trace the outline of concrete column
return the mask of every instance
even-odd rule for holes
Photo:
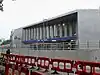
[[[52,27],[53,37],[54,39],[54,24]]]
[[[34,40],[36,40],[36,28],[34,28]]]
[[[31,41],[31,27],[29,30],[30,34],[29,32],[30,35],[30,38],[29,38]]]
[[[29,29],[30,33],[30,41],[31,39],[31,28]]]
[[[51,38],[50,35],[50,26],[48,27],[49,29],[49,38]]]
[[[60,35],[60,24],[58,24],[57,27],[57,37],[61,36]]]
[[[43,30],[44,32],[43,28],[42,26],[42,40],[44,36],[44,33]]]
[[[36,37],[35,37],[37,40],[37,26],[35,29],[36,33]]]
[[[26,29],[24,29],[24,34],[23,32],[24,36],[23,41],[26,40]]]
[[[64,37],[67,37],[67,24],[65,24],[64,27]]]
[[[33,30],[33,41],[34,39],[34,28],[32,28]]]
[[[29,29],[27,29],[27,40],[29,40]]]
[[[30,34],[29,31],[30,33],[29,29],[28,27],[28,41],[30,37]]]
[[[64,28],[65,24],[63,22],[62,27],[62,37],[66,36],[65,35]]]
[[[22,35],[22,39],[24,42],[25,38],[25,29],[23,29]]]
[[[30,36],[29,31],[29,27],[28,30],[28,41],[29,39],[29,34]]]
[[[73,25],[69,24],[69,36],[72,36],[72,26]]]
[[[27,29],[25,29],[25,40],[27,40]]]
[[[32,37],[32,30],[31,32],[32,28],[30,28],[30,41]]]
[[[62,37],[62,24],[60,24],[60,37]]]
[[[38,27],[38,39],[40,39],[40,27]]]
[[[53,38],[53,30],[51,25],[50,28],[50,37]]]
[[[52,34],[51,36],[52,33],[52,29],[50,25],[50,37],[52,37]]]
[[[33,38],[33,28],[31,28],[31,41]]]
[[[42,27],[40,27],[40,39],[42,39]]]
[[[29,38],[31,41],[31,27],[29,30],[30,34],[29,32],[30,35],[30,38]]]
[[[44,25],[43,27],[43,37],[45,40],[45,33],[46,29]]]
[[[30,31],[30,41],[31,39],[31,28],[29,29]]]
[[[29,33],[29,41],[30,39],[30,28],[28,29]]]
[[[36,30],[37,28],[37,39],[39,39],[39,28],[37,26]]]
[[[47,38],[47,25],[45,28],[45,38]]]
[[[75,33],[76,31],[75,35],[78,36],[78,25],[79,24],[75,23],[76,28],[75,26]]]
[[[45,27],[45,40],[46,38],[46,25]]]
[[[50,27],[48,25],[47,27],[47,38],[49,38],[50,31]]]
[[[56,38],[57,34],[57,27],[58,26],[54,25],[54,35]]]
[[[47,33],[46,37],[48,38],[48,25],[46,28]]]

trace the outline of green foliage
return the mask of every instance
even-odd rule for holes
[[[2,40],[0,38],[0,42],[2,42]]]
[[[4,39],[0,39],[0,44],[3,44],[1,43],[5,40]]]
[[[7,40],[3,41],[1,45],[3,45],[10,44],[11,40]]]

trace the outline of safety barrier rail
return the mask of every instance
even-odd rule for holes
[[[63,59],[53,58],[41,57],[27,56],[19,55],[9,54],[11,55],[6,54],[2,54],[4,58],[6,63],[6,69],[5,67],[6,74],[4,75],[8,75],[9,69],[10,68],[12,68],[13,72],[12,70],[12,75],[14,75],[15,70],[18,70],[19,72],[19,74],[17,75],[21,75],[22,72],[26,74],[24,75],[35,75],[35,71],[30,71],[30,68],[35,67],[42,68],[40,69],[45,69],[45,72],[41,73],[37,73],[36,71],[36,75],[44,75],[44,73],[49,71],[50,70],[54,70],[54,73],[63,72],[67,73],[67,74],[71,73],[79,75],[100,75],[100,63],[92,62],[83,61],[73,60]]]
[[[48,68],[49,70],[50,59],[46,57],[37,57],[37,67],[40,67],[46,69],[45,72]]]
[[[52,66],[52,70],[60,71],[63,72],[72,73],[73,71],[72,72],[73,65],[73,61],[69,60],[61,59],[51,59]],[[65,66],[70,65],[70,68]],[[55,63],[57,64],[59,65],[55,65]]]

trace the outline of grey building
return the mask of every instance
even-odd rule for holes
[[[72,11],[56,17],[48,19],[46,19],[40,22],[30,25],[28,25],[24,27],[17,29],[14,30],[12,37],[12,47],[16,46],[16,48],[19,47],[32,47],[33,50],[41,50],[40,48],[42,48],[42,50],[51,50],[55,50],[56,47],[56,50],[69,50],[69,42],[71,45],[70,50],[80,50],[85,48],[96,49],[100,47],[100,15],[100,10],[98,9],[80,9],[78,10]]]
[[[18,38],[22,38],[20,40],[24,43],[37,43],[41,42],[45,41],[43,42],[59,41],[65,41],[74,40],[78,41],[79,45],[79,48],[81,48],[81,44],[79,43],[83,43],[89,41],[95,41],[100,40],[100,31],[99,27],[100,21],[100,10],[96,9],[84,9],[80,10],[76,10],[53,18],[42,21],[41,22],[26,26],[26,27],[15,29],[13,33],[14,38],[16,38],[17,35]],[[17,40],[16,42],[18,43]]]

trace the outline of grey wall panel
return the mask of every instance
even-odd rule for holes
[[[22,39],[22,28],[17,28],[19,29],[15,29],[14,32],[12,41],[13,47],[21,47],[22,41],[21,43]]]
[[[78,13],[78,29],[79,43],[86,42],[87,40],[91,40],[89,41],[94,40],[95,41],[100,40],[100,14],[98,10],[91,10],[87,9],[89,10],[80,10]]]
[[[65,59],[71,59],[71,60],[86,60],[86,61],[96,61],[96,60],[94,60],[94,58],[92,58],[92,57],[95,57],[95,54],[93,53],[93,51],[90,51],[90,50],[78,50],[78,51],[76,51],[74,50],[73,52],[72,50],[39,50],[39,51],[38,50],[31,50],[27,48],[20,48],[20,49],[15,49],[13,50],[13,53],[20,54],[20,55],[31,55],[31,56],[44,56],[44,57],[49,57],[49,58],[65,58]],[[98,55],[100,57],[100,55]],[[19,52],[19,51],[21,51]],[[91,56],[93,56],[91,57]],[[99,53],[100,53],[100,52]]]

